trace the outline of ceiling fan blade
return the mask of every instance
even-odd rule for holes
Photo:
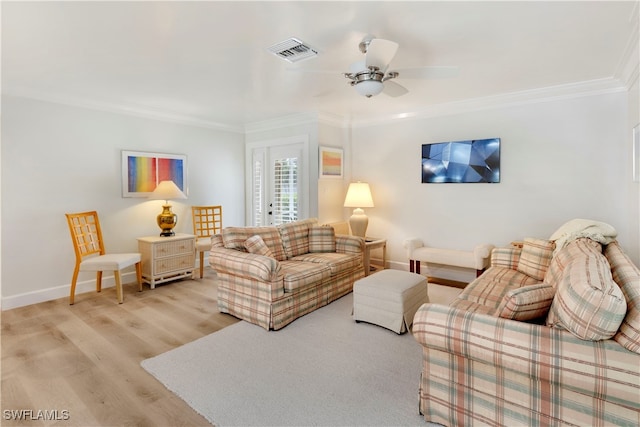
[[[449,78],[453,78],[459,76],[459,68],[456,66],[430,66],[426,67],[406,68],[392,70],[399,73],[399,78],[416,79],[426,79]]]
[[[384,86],[383,93],[389,96],[394,97],[398,97],[406,94],[409,91],[405,87],[395,82],[391,81],[385,81]]]
[[[392,41],[381,39],[372,39],[367,49],[365,62],[367,67],[374,66],[381,70],[385,70],[395,55],[399,45]]]

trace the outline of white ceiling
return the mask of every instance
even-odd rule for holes
[[[184,117],[206,124],[242,128],[247,124],[303,112],[316,112],[343,118],[348,121],[406,113],[414,114],[435,105],[585,82],[623,87],[622,69],[638,36],[638,1],[502,2],[471,1],[355,2],[217,2],[2,2],[2,89],[4,93],[133,111],[146,111],[169,117]],[[430,66],[459,66],[457,78],[424,80],[402,79],[402,73],[396,81],[409,89],[409,94],[394,99],[383,94],[369,99],[357,95],[340,73],[362,57],[357,45],[366,33],[401,44],[391,68]],[[298,37],[319,51],[318,57],[292,65],[268,52],[267,47],[291,37]],[[336,73],[297,72],[291,68],[332,70]]]

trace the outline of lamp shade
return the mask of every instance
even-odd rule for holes
[[[374,205],[369,185],[368,183],[360,182],[350,183],[347,193],[345,198],[344,207],[363,208],[367,208],[374,207]]]
[[[174,182],[170,180],[162,181],[157,185],[154,191],[150,194],[148,198],[152,200],[165,200],[167,201],[173,199],[186,199],[187,197],[179,188]]]

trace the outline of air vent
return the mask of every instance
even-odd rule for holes
[[[277,56],[291,63],[292,63],[312,58],[318,55],[318,52],[300,40],[295,38],[291,38],[289,39],[271,46],[268,50]]]

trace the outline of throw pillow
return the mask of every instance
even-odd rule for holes
[[[525,238],[518,264],[517,270],[522,273],[537,280],[542,281],[544,278],[552,258],[555,247],[555,243],[551,241],[532,238]]]
[[[640,269],[638,269],[624,252],[617,242],[608,244],[604,252],[612,267],[612,273],[614,281],[619,285],[625,297],[627,304],[627,313],[618,331],[614,337],[614,340],[629,350],[640,354]]]
[[[336,252],[336,246],[335,231],[333,227],[329,226],[312,226],[309,230],[309,253]]]
[[[585,241],[577,240],[571,244],[580,246],[581,255],[574,258],[565,270],[562,279],[558,285],[555,297],[547,319],[547,325],[567,330],[580,339],[595,341],[608,339],[614,336],[618,330],[625,316],[627,309],[627,304],[621,290],[613,279],[609,263],[605,257],[592,245]]]
[[[268,247],[265,243],[261,236],[255,235],[245,240],[244,245],[245,248],[249,253],[261,255],[269,257],[274,258],[272,251]]]
[[[521,321],[525,321],[537,319],[547,315],[552,304],[556,289],[549,285],[543,284],[525,286],[509,291],[504,297],[501,304],[496,311],[499,317],[509,319]]]

